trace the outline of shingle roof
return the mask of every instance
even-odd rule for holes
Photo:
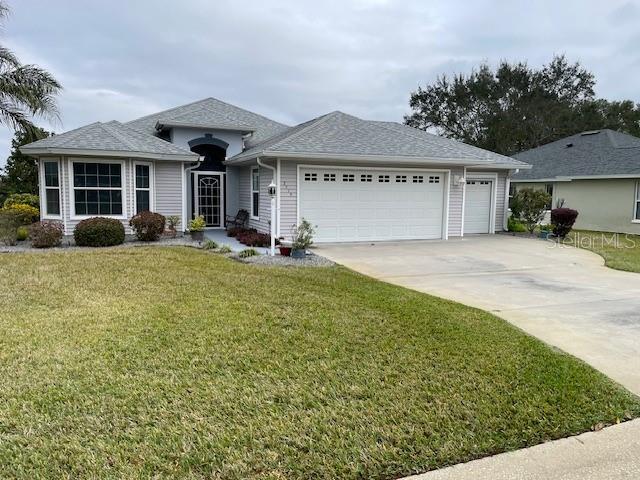
[[[160,121],[167,122],[176,121],[191,124],[205,122],[200,126],[209,126],[209,128],[236,128],[241,131],[246,130],[254,130],[253,135],[245,142],[247,146],[252,146],[288,128],[288,126],[269,119],[263,116],[226,103],[214,98],[207,98],[202,100],[139,118],[126,123],[130,127],[152,135],[156,132],[155,126]]]
[[[163,156],[191,157],[198,158],[196,154],[154,136],[142,133],[126,126],[116,121],[112,121],[105,123],[97,122],[57,135],[42,139],[21,147],[21,151],[26,154],[46,150],[54,152],[58,150],[91,150],[116,153],[120,152],[124,155],[135,153],[144,155]]]
[[[513,177],[514,181],[522,180],[551,179],[558,177],[597,176],[640,174],[640,139],[631,135],[607,129],[579,133],[533,149],[518,153],[514,157],[533,166],[532,170],[522,171]]]
[[[337,111],[291,128],[229,159],[231,163],[256,156],[282,153],[308,155],[319,154],[327,155],[358,156],[401,157],[450,161],[467,161],[479,164],[496,164],[520,166],[526,168],[526,164],[498,154],[484,150],[459,142],[441,137],[394,122],[368,121]]]

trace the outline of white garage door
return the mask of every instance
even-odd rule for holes
[[[464,234],[469,234],[490,233],[492,194],[493,189],[491,180],[468,180],[466,185],[465,198],[464,229]]]
[[[322,242],[367,241],[413,239],[433,239],[442,238],[445,182],[445,173],[355,169],[351,170],[326,168],[320,169],[300,168],[300,216],[317,225],[316,240]]]

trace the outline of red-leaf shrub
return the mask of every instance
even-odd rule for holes
[[[63,226],[60,222],[52,221],[39,221],[30,226],[29,231],[29,236],[31,240],[31,245],[35,248],[48,248],[56,246],[60,244],[63,234]]]
[[[556,208],[551,211],[551,222],[553,226],[553,231],[554,235],[561,238],[565,238],[566,236],[571,230],[578,216],[578,211],[568,208]]]
[[[103,217],[93,217],[80,221],[74,229],[74,238],[76,245],[81,246],[101,247],[122,244],[125,239],[125,232],[123,224],[119,220]]]
[[[142,241],[156,241],[162,234],[164,232],[166,219],[163,215],[149,211],[142,211],[131,218],[129,224],[133,229],[138,239]]]
[[[252,247],[269,247],[271,243],[271,238],[269,234],[259,233],[255,232],[251,232],[243,235],[238,236],[237,239],[239,242]],[[276,246],[280,243],[278,239],[276,239]]]
[[[257,230],[253,229],[249,229],[242,227],[232,227],[227,230],[227,236],[230,237],[237,237],[244,234],[251,233],[257,233]]]

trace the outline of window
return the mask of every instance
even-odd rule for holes
[[[440,177],[438,176],[429,176],[429,183],[436,184],[440,183]]]
[[[147,210],[151,210],[151,193],[150,170],[150,165],[146,164],[135,164],[135,199],[136,213],[137,213]]]
[[[58,161],[44,161],[44,178],[45,200],[46,215],[56,216],[60,216],[60,194],[59,171]]]
[[[553,184],[545,184],[545,190],[547,194],[549,194],[551,198],[549,200],[546,206],[545,207],[546,210],[551,210],[552,206],[553,192]]]
[[[368,182],[372,182],[372,175],[370,174],[362,174],[360,179],[362,183],[363,182],[368,183]]]
[[[395,178],[396,183],[406,183],[407,181],[407,176],[405,175],[396,175]]]
[[[259,169],[254,167],[251,171],[251,192],[252,196],[251,211],[251,216],[258,219],[259,213],[259,185],[260,187]],[[305,181],[306,179],[306,175],[310,175],[305,173]]]
[[[313,182],[317,181],[317,174],[315,173],[305,173],[304,180],[307,181],[313,181]],[[256,170],[257,172],[257,169]]]
[[[381,183],[389,183],[390,179],[390,176],[388,175],[379,175],[378,178],[378,182]]]
[[[324,176],[324,181],[327,182],[335,182],[336,180],[336,174],[332,173],[325,173]]]
[[[634,209],[635,213],[634,218],[636,220],[640,220],[640,182],[637,182],[636,185],[635,200]]]
[[[510,183],[509,185],[508,200],[508,206],[510,210],[512,208],[513,198],[516,192],[516,186],[514,183]]]
[[[423,183],[424,181],[424,179],[422,175],[414,175],[412,178],[413,183]]]
[[[355,175],[353,174],[343,174],[342,179],[343,182],[354,182],[355,180]]]
[[[123,211],[122,196],[122,175],[120,163],[83,163],[73,162],[74,203],[76,215],[122,215]]]

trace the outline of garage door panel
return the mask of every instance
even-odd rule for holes
[[[473,234],[490,233],[492,201],[493,182],[488,180],[469,180],[465,188],[464,234]]]
[[[445,178],[443,174],[436,174],[358,169],[352,170],[303,168],[300,177],[300,215],[317,226],[316,241],[357,241],[430,238],[441,238],[443,228],[444,188],[442,179],[435,183],[429,183],[429,177]],[[422,182],[412,180],[422,178]],[[324,181],[332,178],[336,181]]]

